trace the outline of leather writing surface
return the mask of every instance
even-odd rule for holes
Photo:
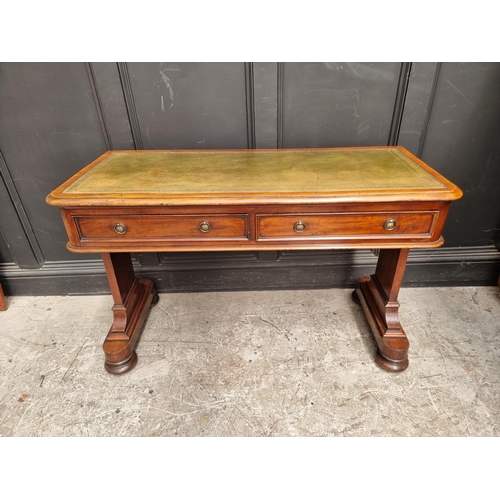
[[[382,190],[386,191],[412,189],[442,189],[447,187],[438,179],[396,148],[364,148],[358,149],[279,151],[184,151],[132,152],[120,151],[112,152],[61,192],[70,195],[85,195],[140,194],[144,193],[161,194],[175,194],[272,193],[325,193]]]

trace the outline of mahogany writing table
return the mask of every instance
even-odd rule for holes
[[[135,277],[129,252],[317,249],[380,249],[376,270],[372,276],[361,277],[353,296],[361,303],[378,346],[377,362],[388,371],[401,371],[407,368],[409,342],[399,321],[397,299],[405,268],[409,249],[438,247],[443,244],[442,230],[451,201],[461,198],[461,190],[400,146],[353,148],[276,150],[172,151],[108,151],[50,194],[46,202],[60,208],[69,239],[68,249],[74,252],[101,252],[114,301],[112,326],[104,342],[105,367],[110,373],[120,374],[131,370],[137,362],[135,346],[149,309],[158,299],[152,281]]]

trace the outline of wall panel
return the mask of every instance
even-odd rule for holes
[[[68,260],[82,258],[74,254],[70,254],[65,247],[67,239],[59,212],[45,203],[45,197],[50,191],[105,151],[105,144],[85,63],[1,63],[0,69],[0,147],[16,189],[42,252],[45,260]]]
[[[134,144],[123,91],[121,84],[117,63],[99,62],[89,63],[91,73],[95,83],[94,91],[98,94],[98,99],[102,114],[104,127],[109,138],[109,149],[134,149]]]
[[[248,147],[247,136],[247,121],[245,79],[245,68],[243,63],[170,63],[127,63],[144,149],[207,149],[244,148]]]
[[[422,152],[422,158],[444,175],[461,187],[464,192],[463,198],[452,204],[444,235],[447,246],[480,246],[493,245],[500,233],[500,142],[499,138],[500,124],[500,63],[443,63],[440,71],[428,127]]]
[[[500,143],[497,138],[500,127],[500,63],[397,63],[266,62],[260,63],[227,62],[0,63],[0,278],[6,292],[23,294],[106,293],[108,288],[99,254],[70,254],[59,210],[44,203],[47,193],[108,149],[199,149],[364,146],[383,145],[397,141],[463,188],[465,198],[453,204],[445,229],[445,247],[425,252],[411,251],[405,283],[411,286],[473,284],[494,284],[500,273],[500,255],[493,243],[500,245]],[[351,286],[359,274],[371,272],[376,258],[370,251],[318,251],[314,252],[264,252],[136,254],[134,262],[141,276],[151,276],[160,291],[176,291],[300,288]]]
[[[0,263],[10,263],[14,262],[13,259],[12,255],[9,249],[5,240],[5,238],[1,232],[0,230]]]
[[[389,137],[401,63],[370,63],[325,62],[321,63],[285,63],[283,81],[283,147],[325,147],[348,146],[387,145]]]

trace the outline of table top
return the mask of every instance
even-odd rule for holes
[[[47,203],[58,206],[134,206],[204,204],[280,203],[311,202],[401,201],[437,200],[450,201],[462,196],[460,189],[401,147],[363,147],[358,148],[260,150],[116,151],[108,151],[47,196]]]

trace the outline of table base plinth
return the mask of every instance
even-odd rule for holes
[[[137,356],[135,352],[135,348],[150,308],[159,300],[151,280],[136,278],[129,253],[107,253],[102,256],[114,301],[113,312],[113,323],[104,342],[103,347],[105,355],[105,368],[108,372],[119,375],[130,371],[137,363]]]
[[[158,302],[158,296],[151,281],[146,279],[140,280],[136,279],[133,288],[129,294],[130,300],[125,300],[123,304],[115,304],[112,309],[114,314],[114,322],[104,342],[103,347],[105,354],[105,369],[109,372],[115,374],[122,374],[131,370],[137,363],[137,356],[135,352],[135,348],[148,314],[149,310],[154,304]],[[127,318],[125,328],[123,329],[123,320],[124,314]]]
[[[375,274],[370,276],[365,276],[360,278],[353,297],[356,301],[356,295],[362,307],[378,347],[376,358],[377,363],[385,370],[393,372],[404,371],[408,366],[408,357],[409,341],[399,321],[399,304],[397,298],[406,265],[408,250],[400,249],[392,249],[390,250],[381,250]]]
[[[404,371],[408,366],[408,356],[409,342],[400,324],[398,329],[393,327],[389,330],[386,325],[386,320],[385,315],[381,314],[375,304],[375,300],[372,295],[364,279],[370,280],[370,276],[365,278],[360,278],[359,286],[356,290],[360,302],[378,347],[378,351],[375,358],[377,363],[385,370],[393,372],[397,372]]]

